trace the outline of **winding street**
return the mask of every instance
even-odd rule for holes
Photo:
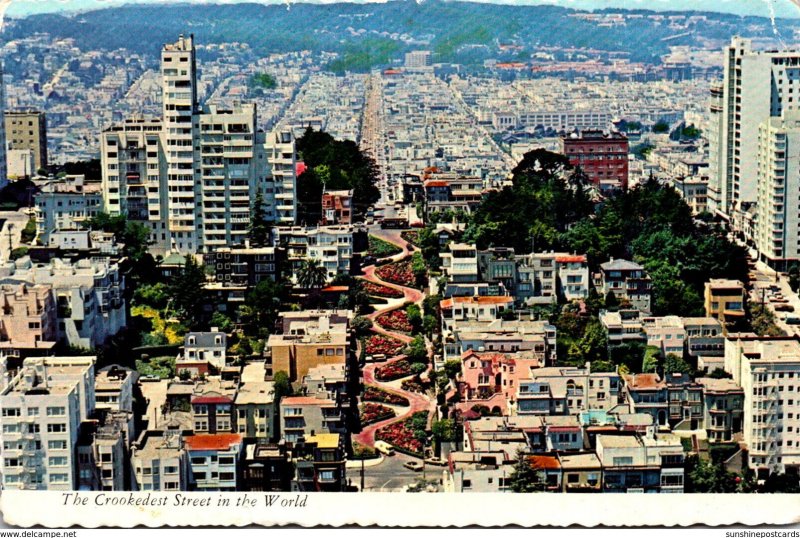
[[[353,435],[352,439],[361,444],[373,447],[375,442],[375,434],[378,429],[403,420],[414,413],[427,410],[431,412],[435,411],[435,401],[424,395],[419,393],[403,390],[400,386],[403,380],[411,378],[411,376],[389,382],[378,381],[375,376],[375,370],[379,367],[404,359],[404,355],[399,355],[383,362],[370,364],[363,368],[363,379],[365,385],[373,385],[392,393],[403,396],[408,399],[410,405],[404,413],[386,420],[365,426],[361,433]],[[399,290],[405,294],[403,299],[390,300],[389,305],[365,317],[373,321],[373,332],[394,338],[406,343],[411,342],[413,338],[407,335],[382,328],[374,321],[379,315],[398,309],[410,302],[421,304],[425,296],[423,292],[412,288],[398,285],[383,281],[375,273],[376,265],[364,267],[363,279],[369,282]],[[380,230],[372,234],[401,248],[402,252],[389,258],[393,262],[398,262],[407,259],[411,254],[408,243],[402,238],[400,230]]]

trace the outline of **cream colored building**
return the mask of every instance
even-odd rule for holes
[[[800,470],[800,340],[788,337],[759,337],[753,334],[729,334],[725,342],[725,370],[733,376],[733,381],[742,387],[744,396],[743,417],[743,437],[748,449],[748,465],[759,473],[760,479],[770,472],[786,473],[789,469]]]

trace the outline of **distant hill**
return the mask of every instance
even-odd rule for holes
[[[346,57],[342,68],[364,69],[414,48],[429,48],[435,52],[435,61],[480,62],[483,58],[496,56],[497,43],[515,43],[523,48],[515,53],[523,57],[535,46],[570,47],[589,47],[603,51],[623,51],[634,61],[654,62],[673,45],[690,45],[702,40],[727,40],[735,34],[757,37],[772,37],[769,19],[705,12],[708,22],[694,24],[684,31],[673,30],[666,24],[643,18],[628,21],[626,26],[599,27],[596,23],[569,16],[580,12],[573,9],[554,6],[528,6],[427,0],[421,3],[396,0],[385,3],[365,4],[346,3],[326,4],[294,3],[290,5],[222,4],[128,5],[75,14],[40,14],[13,21],[4,32],[5,39],[19,38],[38,32],[46,32],[54,36],[74,39],[83,50],[109,50],[124,48],[141,53],[157,54],[163,43],[173,41],[179,33],[194,33],[199,43],[246,42],[259,54],[307,49],[341,52]],[[777,22],[782,33],[791,37],[795,28],[800,28],[800,21],[785,19]]]

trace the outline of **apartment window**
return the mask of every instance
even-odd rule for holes
[[[632,465],[633,463],[633,458],[631,457],[613,457],[613,465],[616,466]]]
[[[27,415],[30,416],[39,416],[39,408],[37,407],[32,407],[27,409]]]
[[[206,458],[204,457],[192,457],[191,460],[192,465],[205,465],[206,463]]]
[[[65,409],[64,407],[47,407],[47,416],[63,416],[66,414]]]
[[[230,481],[234,480],[235,476],[235,473],[229,472],[223,472],[219,474],[219,479],[225,481]]]
[[[67,431],[66,426],[67,425],[62,423],[58,423],[56,424],[48,424],[47,429],[48,433],[64,433]]]
[[[235,461],[234,457],[230,456],[224,456],[219,458],[219,465],[234,465]]]
[[[179,469],[175,466],[166,466],[164,470],[165,474],[176,474],[178,470]]]
[[[57,456],[59,457],[50,457],[48,461],[49,461],[49,465],[54,467],[63,466],[67,466],[68,462],[67,458],[62,456]]]
[[[177,482],[166,482],[165,485],[164,489],[167,490],[175,490],[179,489],[179,483]]]
[[[569,473],[567,476],[567,482],[571,484],[578,483],[580,475],[577,473]]]
[[[66,450],[67,448],[67,442],[64,440],[52,440],[48,441],[48,449],[51,450]]]
[[[4,463],[5,467],[21,467],[22,463],[20,459],[16,458],[5,458]]]
[[[68,475],[66,474],[50,474],[50,483],[67,483],[68,481]]]
[[[2,412],[2,416],[5,417],[17,417],[21,416],[21,410],[18,408],[3,408]]]

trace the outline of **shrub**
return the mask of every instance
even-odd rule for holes
[[[379,429],[376,433],[376,439],[385,441],[394,446],[396,450],[418,457],[422,456],[425,443],[426,435],[425,429],[427,425],[428,411],[422,411],[413,414],[411,417]]]
[[[395,245],[389,242],[371,235],[370,235],[368,239],[369,244],[368,249],[369,254],[377,258],[384,258],[396,255],[403,251],[402,249]]]

